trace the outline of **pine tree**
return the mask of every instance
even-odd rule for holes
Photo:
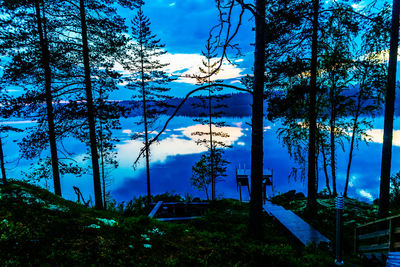
[[[165,101],[173,97],[167,95],[169,88],[165,87],[165,84],[173,80],[163,69],[169,64],[161,63],[159,58],[166,53],[164,46],[158,38],[152,32],[150,28],[150,20],[146,17],[140,8],[132,21],[132,43],[129,56],[124,63],[126,69],[130,71],[128,88],[137,92],[136,97],[140,99],[142,111],[142,120],[138,123],[144,125],[144,135],[146,167],[147,195],[147,203],[151,202],[150,165],[150,156],[149,137],[150,129],[161,115],[166,113],[167,109],[172,107]]]
[[[224,151],[220,148],[227,148],[226,144],[222,141],[216,141],[212,136],[229,137],[225,132],[216,132],[217,128],[224,126],[224,122],[218,121],[216,120],[223,115],[223,111],[220,110],[227,107],[221,103],[227,97],[215,94],[223,88],[216,86],[210,86],[219,82],[213,79],[214,75],[218,74],[219,70],[217,67],[221,61],[213,59],[217,56],[216,51],[217,47],[212,44],[209,37],[205,49],[202,54],[206,59],[202,61],[202,65],[199,69],[202,77],[197,77],[199,85],[209,85],[208,90],[208,96],[204,97],[199,97],[201,104],[199,105],[194,104],[194,108],[198,108],[207,111],[199,114],[199,118],[195,119],[195,121],[199,122],[203,125],[209,125],[209,132],[197,132],[192,134],[199,136],[208,136],[209,138],[198,140],[198,144],[207,146],[209,150],[210,175],[211,193],[211,199],[214,201],[216,197],[216,176],[214,170],[217,166],[214,157],[214,153],[218,153],[218,155],[223,156]]]
[[[43,92],[41,87],[34,93],[31,91],[25,94],[20,100],[28,104],[34,102],[45,101],[45,111],[40,124],[46,124],[46,138],[40,142],[41,146],[37,145],[33,149],[43,150],[46,145],[50,146],[52,173],[55,193],[61,196],[59,161],[56,141],[55,118],[53,106],[53,101],[52,82],[53,78],[51,66],[51,58],[48,39],[49,33],[45,10],[45,2],[38,0],[28,2],[2,1],[2,12],[7,15],[0,22],[8,32],[2,31],[2,39],[3,55],[10,56],[11,60],[5,68],[5,78],[8,82],[23,86],[30,85],[34,87],[38,85],[45,87]],[[27,39],[32,42],[26,42]],[[36,115],[41,112],[35,112]]]

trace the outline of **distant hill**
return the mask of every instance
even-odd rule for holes
[[[227,107],[214,110],[216,112],[221,112],[223,116],[232,117],[238,117],[251,116],[251,108],[252,98],[251,94],[245,93],[238,93],[232,94],[223,95],[224,99],[221,103]],[[178,112],[177,115],[195,117],[201,116],[208,113],[208,107],[198,107],[194,108],[194,106],[199,106],[201,103],[201,96],[195,96],[187,99],[183,105]],[[130,112],[129,116],[135,116],[142,115],[141,102],[139,101],[122,101],[118,103],[125,107],[137,107]],[[178,106],[183,100],[183,98],[174,98],[167,101],[167,103],[174,106]],[[175,111],[175,107],[168,110],[168,115],[170,115]]]

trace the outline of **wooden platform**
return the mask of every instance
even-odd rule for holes
[[[298,216],[291,211],[286,209],[281,206],[275,205],[268,201],[266,201],[263,207],[270,215],[274,217],[288,230],[304,245],[306,246],[312,243],[318,245],[321,243],[328,243],[331,241],[328,239],[307,223]]]

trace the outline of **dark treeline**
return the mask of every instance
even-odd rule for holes
[[[219,107],[216,111],[222,112],[223,116],[232,117],[240,117],[251,116],[251,94],[243,93],[224,95],[224,99],[222,101],[223,107]],[[177,113],[177,115],[195,117],[197,117],[202,114],[207,114],[208,108],[207,106],[200,106],[201,102],[205,97],[198,96],[194,96],[187,99]],[[129,116],[138,116],[142,114],[141,105],[139,101],[122,101],[118,103],[124,107],[134,106],[135,108],[129,112]],[[173,98],[165,102],[172,106],[176,106],[182,102],[183,98]],[[166,113],[166,115],[171,115],[175,110],[175,108],[169,108]],[[197,108],[193,108],[194,105]]]

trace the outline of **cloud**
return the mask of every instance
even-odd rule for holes
[[[366,131],[367,135],[371,136],[370,137],[370,142],[379,143],[383,143],[383,136],[384,130],[382,129],[372,129]],[[400,146],[400,130],[394,130],[393,132],[393,136],[392,143],[393,141],[393,146]]]
[[[124,129],[126,130],[122,130],[122,133],[130,135],[132,134],[132,130],[128,129]]]
[[[174,54],[170,53],[167,53],[159,57],[160,62],[168,64],[163,70],[172,75],[180,76],[175,82],[179,83],[198,84],[197,80],[193,78],[183,77],[182,76],[205,75],[200,73],[199,67],[204,68],[202,61],[206,58],[200,54],[182,54],[178,53]],[[242,73],[244,69],[237,66],[224,61],[221,69],[217,74],[212,76],[211,79],[212,81],[217,80],[232,80],[230,83],[239,82],[240,78],[245,75]],[[125,70],[121,64],[115,63],[114,69],[124,75],[129,75],[129,72]],[[219,59],[215,58],[210,60],[214,62]],[[124,84],[119,85],[126,85],[126,83],[122,83]]]
[[[372,194],[366,191],[367,190],[360,189],[362,190],[358,190],[358,194],[362,197],[366,198],[371,201],[373,201],[374,200]]]
[[[179,135],[174,134],[153,144],[150,150],[151,152],[151,163],[164,162],[171,156],[196,154],[205,152],[209,149],[205,146],[199,145],[195,142],[201,137],[191,134],[195,132],[206,132],[209,130],[208,125],[200,125],[200,124],[173,130],[183,133]],[[135,160],[140,150],[143,146],[143,140],[125,140],[123,143],[116,145],[118,161],[119,161],[121,169],[132,168],[133,161]],[[222,132],[228,134],[229,136],[225,138],[220,136],[215,136],[214,140],[219,141],[223,141],[228,145],[232,145],[243,135],[241,127],[213,127],[214,131]],[[141,160],[136,168],[144,168],[145,164],[144,160]],[[127,129],[122,132],[128,133]],[[245,144],[238,143],[238,145],[243,145]]]
[[[206,58],[200,54],[193,54],[167,53],[160,58],[160,62],[170,63],[165,69],[165,71],[171,74],[177,74],[182,77],[180,77],[176,82],[192,84],[198,84],[197,80],[193,78],[183,77],[182,76],[194,76],[192,75],[204,76],[199,69],[200,67],[204,68],[203,61]],[[235,79],[231,83],[239,80],[244,74],[242,73],[244,69],[224,61],[221,69],[217,74],[212,76],[211,79],[212,81],[217,80],[222,80]],[[219,58],[215,58],[211,59],[212,63],[216,62]]]
[[[212,129],[213,132],[222,133],[222,135],[213,136],[213,140],[218,142],[222,142],[229,146],[234,144],[243,134],[241,127],[217,127],[213,124]],[[205,133],[209,133],[209,125],[204,125],[198,124],[183,128],[175,129],[175,131],[182,131],[183,135],[188,138],[196,142],[200,140],[208,139],[208,135],[201,136],[193,134],[198,132]]]

